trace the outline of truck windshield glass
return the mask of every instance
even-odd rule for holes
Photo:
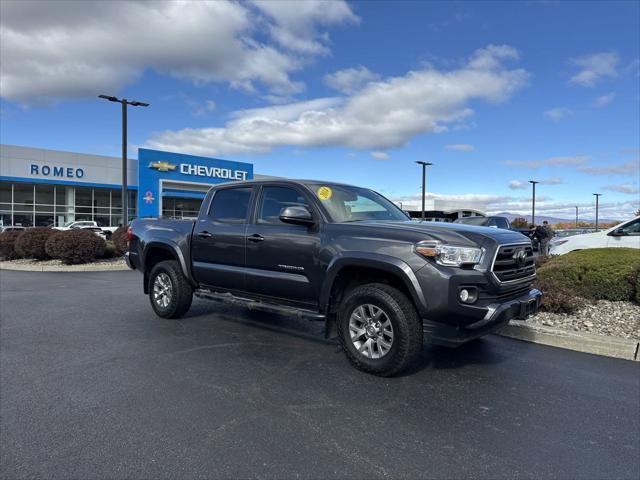
[[[460,223],[474,225],[485,225],[487,222],[487,218],[478,216],[476,217],[472,217],[460,218],[455,220],[455,223]]]
[[[384,220],[407,221],[408,217],[397,206],[374,191],[362,188],[341,185],[313,183],[307,185],[314,193],[328,213],[332,221],[340,223],[370,220]]]

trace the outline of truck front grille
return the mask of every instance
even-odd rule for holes
[[[492,267],[492,271],[497,280],[501,283],[508,283],[520,281],[527,278],[532,278],[535,274],[535,263],[531,244],[516,244],[514,245],[504,245],[500,246],[496,254]]]

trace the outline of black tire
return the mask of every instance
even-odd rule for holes
[[[176,261],[162,261],[154,266],[149,276],[149,297],[152,308],[157,315],[163,318],[170,318],[174,319],[182,317],[189,309],[191,305],[193,297],[193,289],[183,273],[179,263]],[[154,289],[159,276],[164,284],[168,282],[170,286],[170,290],[163,296],[163,300],[159,302]]]
[[[417,358],[422,348],[423,336],[422,323],[413,304],[407,296],[399,290],[386,284],[371,283],[357,287],[347,293],[339,308],[337,322],[338,336],[345,354],[355,368],[373,374],[381,376],[392,376],[399,373],[413,363]],[[358,308],[364,305],[371,305],[383,311],[391,324],[393,336],[390,349],[379,358],[371,358],[367,356],[367,352],[360,353],[351,338],[350,321]],[[377,354],[382,353],[378,349]]]

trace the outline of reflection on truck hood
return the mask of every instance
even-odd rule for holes
[[[496,243],[500,244],[515,243],[523,243],[531,241],[528,237],[516,231],[457,223],[435,222],[395,221],[386,221],[365,220],[340,225],[355,225],[385,229],[400,230],[422,234],[429,237],[447,242],[455,242],[455,237],[467,239],[477,244],[484,244],[487,240],[491,240]]]

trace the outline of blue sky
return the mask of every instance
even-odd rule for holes
[[[310,2],[291,4],[276,1],[239,3],[31,2],[2,2],[0,138],[5,143],[118,156],[120,119],[117,106],[95,98],[100,92],[147,101],[152,106],[129,110],[129,141],[133,145],[253,162],[258,173],[342,181],[371,187],[398,201],[417,201],[421,176],[414,160],[432,161],[427,188],[431,195],[477,202],[494,211],[529,212],[530,179],[538,179],[539,212],[570,219],[577,204],[587,217],[593,210],[592,192],[603,192],[601,217],[628,218],[638,207],[640,124],[640,2],[384,2]]]

